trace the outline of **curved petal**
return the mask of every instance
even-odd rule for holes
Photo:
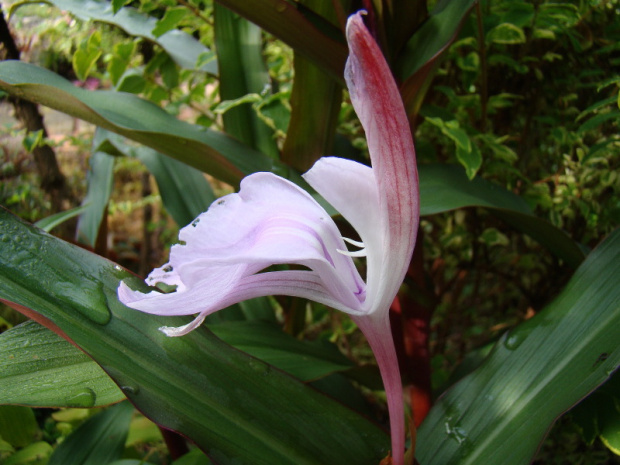
[[[247,268],[242,265],[225,267],[213,267],[201,271],[201,279],[195,282],[190,286],[184,286],[173,292],[165,293],[154,291],[147,293],[132,290],[122,281],[117,291],[119,299],[125,306],[151,314],[172,316],[179,315],[189,315],[201,313],[212,308],[218,310],[227,306],[221,304],[237,286]]]
[[[146,294],[131,291],[125,287],[119,288],[119,298],[128,306],[149,313],[173,315],[202,313],[206,311],[215,311],[227,306],[230,296],[238,293],[248,277],[274,264],[295,264],[308,267],[320,277],[324,288],[339,307],[356,310],[360,308],[365,296],[365,286],[350,257],[337,252],[346,248],[334,222],[320,205],[307,193],[288,181],[270,173],[257,173],[244,179],[239,193],[226,196],[216,202],[193,222],[181,230],[179,236],[181,243],[172,247],[169,263],[153,271],[146,280],[150,284],[163,283],[177,286],[176,291],[168,294],[153,292]],[[270,295],[267,290],[260,295]],[[236,298],[233,303],[244,299]]]
[[[317,161],[311,169],[303,175],[304,179],[354,227],[360,236],[366,248],[381,248],[381,234],[377,227],[381,220],[381,216],[377,183],[372,168],[351,160],[333,157],[323,157]]]
[[[345,77],[354,108],[365,130],[379,198],[381,218],[380,225],[383,236],[383,247],[379,250],[368,250],[367,298],[373,307],[370,311],[387,310],[404,277],[412,254],[417,232],[419,217],[419,205],[418,182],[414,147],[408,120],[396,83],[379,47],[363,23],[361,14],[357,13],[349,18],[347,25],[347,37],[350,53],[345,69]]]
[[[118,291],[119,298],[125,305],[147,313],[172,316],[198,314],[192,322],[180,327],[162,327],[161,330],[170,336],[183,336],[201,324],[206,316],[236,303],[258,297],[274,295],[286,295],[305,298],[356,316],[362,314],[358,309],[348,307],[334,298],[326,288],[322,277],[314,271],[288,270],[247,275],[226,286],[212,281],[213,276],[207,277],[197,285],[183,291],[164,294],[156,292],[145,294],[132,290],[122,281]]]

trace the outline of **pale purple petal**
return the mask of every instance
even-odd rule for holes
[[[126,305],[145,312],[164,315],[192,314],[215,311],[233,303],[250,298],[241,296],[240,290],[248,277],[274,264],[291,264],[304,266],[314,271],[321,279],[323,288],[339,306],[357,312],[365,298],[365,285],[351,259],[338,252],[346,247],[335,224],[328,214],[309,194],[288,181],[269,173],[257,173],[242,180],[240,194],[231,194],[217,201],[191,224],[182,229],[179,236],[181,243],[172,247],[169,263],[153,271],[146,280],[151,286],[160,283],[177,286],[176,291],[165,294],[154,292],[147,294],[131,291],[123,285],[119,290],[119,297]],[[263,290],[261,295],[270,295],[270,291]]]

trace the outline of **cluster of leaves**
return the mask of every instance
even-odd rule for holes
[[[409,16],[383,14],[374,31],[394,66],[416,134],[422,189],[424,270],[429,283],[424,302],[433,312],[430,342],[435,397],[451,386],[419,431],[419,463],[528,463],[552,420],[608,377],[617,364],[618,344],[612,342],[618,311],[616,282],[600,269],[617,270],[618,236],[573,275],[586,253],[617,227],[620,211],[618,88],[618,49],[617,2],[554,3],[497,0],[474,5],[467,1],[439,2],[433,11],[397,3]],[[347,2],[275,2],[276,14],[265,16],[262,2],[250,12],[245,2],[193,0],[129,1],[49,0],[54,7],[72,12],[39,26],[49,41],[39,59],[45,66],[82,85],[134,94],[91,92],[68,85],[55,74],[6,62],[0,71],[3,88],[99,125],[92,142],[88,188],[78,222],[78,241],[95,248],[107,216],[119,160],[143,164],[157,182],[164,208],[180,227],[188,223],[226,189],[214,179],[236,186],[243,175],[267,169],[293,179],[326,152],[363,160],[364,140],[349,103],[340,107],[343,42],[337,38]],[[225,455],[238,450],[239,460],[306,463],[369,462],[385,455],[385,435],[362,417],[380,419],[376,405],[381,385],[376,372],[358,363],[373,360],[352,322],[318,305],[287,299],[263,299],[239,305],[210,318],[210,328],[221,340],[257,358],[244,357],[206,331],[168,342],[155,329],[161,322],[123,309],[112,297],[122,273],[105,262],[47,238],[4,216],[0,222],[11,253],[29,255],[28,241],[55,252],[41,255],[35,270],[5,262],[2,298],[39,311],[59,325],[107,371],[121,390],[94,364],[41,326],[16,327],[3,335],[0,351],[7,357],[42,357],[47,363],[35,366],[38,380],[19,381],[26,373],[0,358],[7,382],[30,386],[36,394],[28,399],[24,390],[7,391],[0,403],[97,407],[128,398],[155,421],[185,434],[223,464],[237,460]],[[90,447],[114,452],[110,459],[137,459],[137,451],[124,448],[132,410],[124,402],[91,418],[73,434],[56,418],[53,433],[23,449],[33,438],[12,442],[1,429],[2,446],[11,464],[30,463],[33,451],[53,463],[66,463],[66,455]],[[599,436],[610,449],[618,452],[618,399],[608,382],[574,417],[590,444]],[[274,391],[300,412],[323,412],[318,418],[284,424],[260,406],[272,404]],[[559,453],[554,442],[576,426],[567,416],[541,456]],[[119,431],[112,446],[91,431],[109,424]],[[156,446],[139,455],[151,463],[168,463]],[[33,276],[47,276],[59,283],[62,291],[43,289]],[[197,450],[174,464],[208,463]],[[523,392],[533,397],[532,404],[506,405]],[[455,386],[455,381],[481,364],[498,339],[497,346],[481,368]],[[258,433],[247,419],[256,416],[270,433]],[[525,426],[534,409],[542,411],[538,426]],[[557,377],[548,377],[547,354],[557,363]],[[166,381],[181,368],[186,385]],[[225,5],[261,25],[268,33],[221,6]],[[590,373],[572,385],[565,373]],[[130,366],[118,368],[127,351],[133,351]],[[176,390],[198,401],[189,409]],[[142,340],[139,351],[118,341]],[[191,351],[202,352],[201,360],[185,360]],[[419,24],[404,25],[401,20],[416,16]],[[67,317],[62,307],[74,309],[78,317]],[[27,348],[36,339],[43,354]],[[564,298],[553,300],[570,279]],[[269,371],[273,365],[296,379]],[[588,312],[603,321],[594,328]],[[232,447],[219,434],[236,438]],[[84,289],[86,300],[69,289]],[[277,27],[289,21],[300,29]],[[550,321],[558,333],[544,332]],[[132,206],[152,204],[153,196]],[[12,9],[18,19],[23,2]],[[60,10],[46,5],[44,15]],[[518,376],[528,370],[533,382]],[[518,424],[527,435],[513,434]],[[29,239],[11,244],[11,236]],[[68,260],[83,267],[57,264]],[[30,294],[21,283],[32,282]],[[240,378],[246,391],[237,393]]]

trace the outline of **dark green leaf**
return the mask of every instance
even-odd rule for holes
[[[114,158],[106,153],[95,150],[103,136],[102,130],[98,127],[93,140],[93,146],[95,149],[89,160],[89,170],[87,174],[87,192],[82,204],[87,210],[79,216],[76,235],[78,240],[94,248],[96,242],[102,220],[107,211],[107,207],[113,186],[113,180]]]
[[[56,448],[47,465],[100,465],[109,463],[122,457],[131,419],[134,410],[132,405],[126,401],[118,404],[90,418],[80,426]]]
[[[429,17],[408,42],[399,59],[397,76],[403,81],[407,80],[415,73],[445,50],[454,39],[460,28],[461,24],[469,13],[474,4],[474,0],[443,0],[438,2]]]
[[[296,51],[294,58],[294,70],[295,78],[290,99],[291,115],[282,152],[282,160],[300,172],[306,172],[318,158],[333,153],[333,144],[342,97],[342,88],[339,82],[334,79],[314,63]],[[303,1],[319,13],[332,20],[336,20],[333,4],[330,0],[312,1]]]
[[[122,7],[131,2],[131,0],[111,0],[114,15],[115,14],[122,8]]]
[[[352,363],[338,351],[336,347],[330,344],[314,343],[303,342],[283,332],[274,325],[258,321],[241,321],[208,325],[211,331],[227,343],[276,367],[304,381],[309,381],[324,377],[333,372],[346,370],[352,367]]]
[[[541,312],[502,337],[482,366],[447,391],[435,405],[419,430],[417,438],[417,457],[419,462],[429,465],[440,464],[481,464],[528,465],[550,426],[558,417],[608,378],[620,364],[620,342],[618,338],[620,323],[620,230],[617,230],[590,254],[558,297]]]
[[[5,61],[0,63],[0,87],[11,94],[42,104],[84,120],[144,144],[231,184],[236,185],[243,176],[258,171],[271,171],[272,163],[268,158],[224,134],[180,121],[152,103],[130,94],[110,91],[89,91],[75,87],[68,81],[50,71],[17,61]]]
[[[186,318],[153,316],[129,309],[118,302],[116,290],[122,278],[133,287],[146,290],[144,283],[112,263],[25,225],[3,210],[0,214],[0,255],[13,257],[0,263],[0,297],[26,313],[54,324],[100,364],[138,408],[153,420],[190,438],[220,464],[340,464],[344,463],[375,464],[386,454],[389,440],[383,431],[363,417],[280,371],[223,343],[204,326],[183,337],[168,338],[157,329],[163,325],[179,325],[187,322]]]
[[[419,167],[421,215],[429,215],[464,207],[482,207],[489,208],[497,216],[515,228],[529,235],[557,256],[573,267],[577,267],[584,257],[584,253],[578,244],[573,241],[565,232],[557,228],[545,219],[536,217],[523,199],[502,187],[480,178],[475,178],[470,181],[462,168],[452,165],[423,165]]]
[[[101,136],[96,142],[96,147],[113,155],[119,153],[123,155],[135,157],[142,161],[155,178],[165,207],[180,227],[187,225],[201,213],[207,210],[210,204],[215,200],[215,196],[205,176],[199,171],[178,161],[165,156],[149,148],[131,146],[127,144],[119,136],[99,129]]]
[[[472,180],[475,176],[482,164],[482,158],[481,153],[477,146],[472,143],[468,149],[463,148],[457,145],[456,150],[456,155],[458,160],[465,169],[468,179]]]
[[[228,8],[272,34],[300,53],[307,57],[337,80],[342,80],[345,61],[348,53],[343,34],[329,22],[297,4],[284,0],[254,0],[250,2],[246,0],[217,0],[218,3]]]
[[[0,437],[16,448],[22,448],[31,443],[39,431],[35,416],[31,408],[24,406],[0,405]]]
[[[178,459],[174,461],[172,465],[211,465],[212,463],[200,450],[194,449],[188,453]]]
[[[580,126],[576,131],[581,134],[597,127],[607,121],[612,120],[620,121],[620,111],[610,111],[612,112],[602,113],[598,114],[590,118],[582,124]]]
[[[85,407],[100,406],[118,402],[125,397],[118,387],[92,359],[59,336],[36,323],[29,321],[0,334],[0,383],[3,387],[0,391],[0,404],[9,404],[14,403],[36,407]]]
[[[270,78],[263,57],[262,31],[255,25],[216,3],[214,9],[215,26],[214,31],[220,77],[220,97],[222,101],[239,101],[249,96],[255,101],[265,97],[265,93],[270,95]],[[274,158],[278,158],[279,154],[273,130],[260,120],[254,108],[249,105],[240,105],[230,109],[222,116],[226,132],[248,145]]]

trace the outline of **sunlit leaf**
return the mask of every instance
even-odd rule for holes
[[[29,321],[0,334],[0,383],[3,387],[0,391],[0,404],[18,404],[36,407],[70,407],[101,406],[120,401],[125,397],[118,387],[92,359],[59,336],[36,323]]]
[[[608,378],[620,364],[620,345],[617,340],[620,323],[620,230],[617,230],[593,251],[579,268],[561,293],[542,311],[503,336],[498,342],[482,366],[450,388],[433,407],[417,434],[417,459],[427,465],[457,463],[461,465],[478,464],[528,465],[552,423],[561,415]]]
[[[114,3],[98,0],[38,0],[24,3],[49,3],[63,10],[68,11],[80,19],[100,21],[116,26],[124,30],[127,34],[145,38],[161,46],[173,59],[180,66],[187,69],[196,69],[199,55],[210,51],[191,35],[179,30],[171,30],[157,38],[152,32],[157,23],[157,19],[148,16],[133,8],[122,6],[118,0]],[[213,60],[204,64],[199,69],[215,75],[217,71],[217,65]]]

